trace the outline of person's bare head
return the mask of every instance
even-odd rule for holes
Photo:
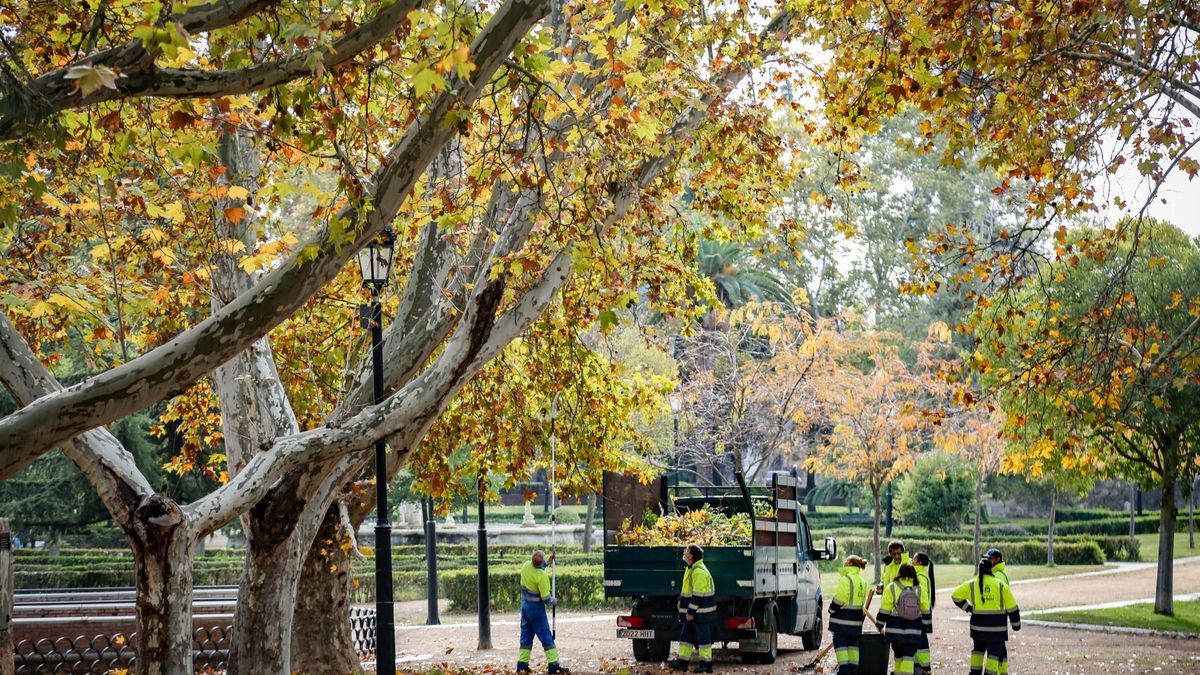
[[[534,565],[540,568],[544,562],[544,551],[539,549],[534,551],[531,558]]]

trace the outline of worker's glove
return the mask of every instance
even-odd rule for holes
[[[547,600],[546,604],[547,604],[551,606],[555,606],[557,603],[557,599],[552,596]]]
[[[1013,631],[1015,632],[1019,632],[1021,629],[1021,625],[1019,624],[1013,626]]]

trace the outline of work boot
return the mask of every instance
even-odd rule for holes
[[[697,668],[696,673],[713,673],[713,661],[700,661]]]
[[[530,668],[528,663],[522,662],[518,662],[515,670],[519,673],[526,673],[531,672]]]
[[[689,662],[679,658],[675,658],[668,662],[669,668],[673,670],[686,672],[688,670]]]
[[[547,673],[559,673],[564,674],[571,673],[569,669],[560,665],[557,663],[553,663],[548,665],[547,669]]]

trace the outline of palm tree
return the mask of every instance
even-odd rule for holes
[[[754,259],[750,252],[737,241],[718,241],[703,239],[699,242],[698,263],[702,275],[710,279],[714,286],[717,297],[726,308],[734,308],[755,300],[768,300],[780,302],[789,302],[790,298],[781,280],[772,272],[754,267]]]

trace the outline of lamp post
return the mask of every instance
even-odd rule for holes
[[[485,514],[485,502],[486,492],[484,475],[481,473],[477,482],[478,506],[477,552],[478,558],[478,650],[489,650],[493,648],[491,635],[490,616],[490,602],[488,548]]]
[[[391,531],[387,492],[388,482],[386,447],[382,439],[375,443],[375,458],[377,513],[375,531],[376,631],[376,672],[380,675],[395,675],[395,657],[393,591],[391,561]],[[389,277],[395,238],[389,226],[379,237],[359,251],[358,256],[364,286],[371,291],[371,303],[360,308],[363,325],[371,329],[374,403],[379,405],[384,399],[383,364],[382,309],[380,294]]]
[[[427,565],[427,618],[426,625],[439,625],[438,606],[438,584],[437,571],[435,505],[432,497],[427,497],[426,504],[425,541]]]

